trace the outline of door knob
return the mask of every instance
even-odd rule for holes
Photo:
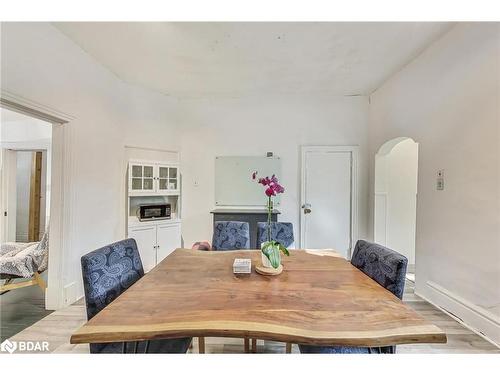
[[[305,204],[303,204],[302,207],[304,211],[304,214],[308,214],[312,212],[311,207],[311,205],[307,203]]]

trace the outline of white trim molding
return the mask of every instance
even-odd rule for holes
[[[35,102],[16,94],[9,92],[5,90],[1,90],[0,99],[0,103],[2,107],[16,112],[34,117],[51,123],[64,124],[69,122],[75,120],[75,117],[59,111],[45,105]]]
[[[423,290],[416,290],[415,294],[438,308],[463,325],[467,328],[473,331],[494,345],[500,348],[500,318],[482,307],[475,304],[463,298],[432,281],[427,281]]]

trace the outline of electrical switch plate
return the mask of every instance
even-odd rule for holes
[[[438,170],[437,175],[436,186],[436,190],[444,190],[444,170]]]

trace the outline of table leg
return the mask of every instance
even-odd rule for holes
[[[291,353],[292,349],[292,343],[286,343],[286,353],[289,354]]]
[[[250,339],[248,338],[244,338],[244,351],[245,353],[249,353],[250,345]]]
[[[251,348],[252,353],[256,353],[257,351],[257,339],[251,339],[252,341],[252,350]]]

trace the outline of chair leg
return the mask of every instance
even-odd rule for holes
[[[286,343],[286,352],[287,354],[291,354],[292,350],[292,343]]]
[[[249,353],[250,345],[250,339],[248,338],[244,338],[244,351],[245,353]]]
[[[198,337],[198,341],[199,351],[200,354],[204,354],[205,352],[205,338],[203,337]]]
[[[251,353],[256,353],[257,351],[257,339],[253,339],[255,338],[251,339],[252,347],[251,351],[253,352]]]

